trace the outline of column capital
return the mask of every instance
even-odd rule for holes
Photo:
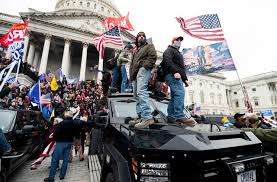
[[[46,34],[48,33],[44,34],[45,35],[45,39],[50,40],[52,36],[51,34]]]
[[[87,42],[82,42],[83,46],[83,48],[87,48],[89,45],[89,43]]]
[[[65,44],[70,44],[71,43],[71,39],[69,38],[64,38],[65,42]]]

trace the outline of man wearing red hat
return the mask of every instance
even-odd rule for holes
[[[183,82],[187,88],[189,86],[187,77],[186,75],[184,62],[183,57],[179,50],[181,46],[181,42],[183,41],[183,37],[181,36],[177,36],[179,37],[174,37],[172,40],[172,44],[168,46],[168,47],[163,54],[163,60],[161,64],[162,67],[165,75],[165,79],[167,83],[170,88],[170,92],[171,98],[167,109],[169,122],[175,122],[179,124],[183,124],[187,126],[194,126],[196,123],[194,119],[187,118],[187,115],[184,114],[184,106],[185,92],[183,84]]]

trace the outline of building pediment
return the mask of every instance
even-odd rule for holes
[[[83,13],[73,12],[67,12],[61,13],[54,12],[50,13],[40,12],[33,12],[31,13],[20,13],[23,19],[29,19],[30,22],[34,21],[38,21],[52,24],[61,26],[67,28],[71,28],[84,32],[89,32],[99,34],[101,34],[106,31],[106,28],[103,26],[102,21],[105,18],[94,13],[89,13],[81,12]]]

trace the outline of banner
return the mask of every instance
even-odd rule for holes
[[[0,42],[3,46],[7,47],[13,43],[14,42],[19,41],[23,41],[24,37],[25,37],[27,28],[28,26],[28,22],[24,22],[26,23],[14,24],[12,27],[9,32],[2,37],[1,36]]]
[[[107,17],[107,18],[103,20],[102,24],[108,28],[109,30],[115,27],[116,26],[117,26],[122,30],[128,30],[133,31],[134,29],[129,20],[129,12],[126,16],[117,18],[111,17]]]
[[[224,41],[225,42],[221,42],[204,46],[199,46],[192,48],[184,48],[182,51],[183,56],[187,75],[205,74],[223,71],[229,71],[236,70],[232,57],[226,42]]]
[[[270,118],[270,117],[274,116],[273,111],[269,109],[270,110],[264,110],[260,111],[260,114],[261,116]]]

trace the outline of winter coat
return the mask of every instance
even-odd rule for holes
[[[277,143],[277,128],[268,129],[256,128],[242,128],[243,131],[250,131],[254,133],[260,140],[264,141]]]
[[[148,70],[152,69],[154,67],[157,57],[156,51],[154,45],[152,44],[145,43],[145,44],[138,48],[134,55],[133,56],[132,62],[130,70],[130,80],[132,81],[136,80],[136,77],[138,72],[141,67],[143,67]]]
[[[188,80],[186,75],[184,61],[182,54],[180,53],[178,49],[170,45],[168,47],[163,54],[163,59],[161,63],[161,65],[163,69],[164,75],[170,74],[174,75],[175,73],[179,73],[181,76],[183,82],[185,83],[186,80]]]

